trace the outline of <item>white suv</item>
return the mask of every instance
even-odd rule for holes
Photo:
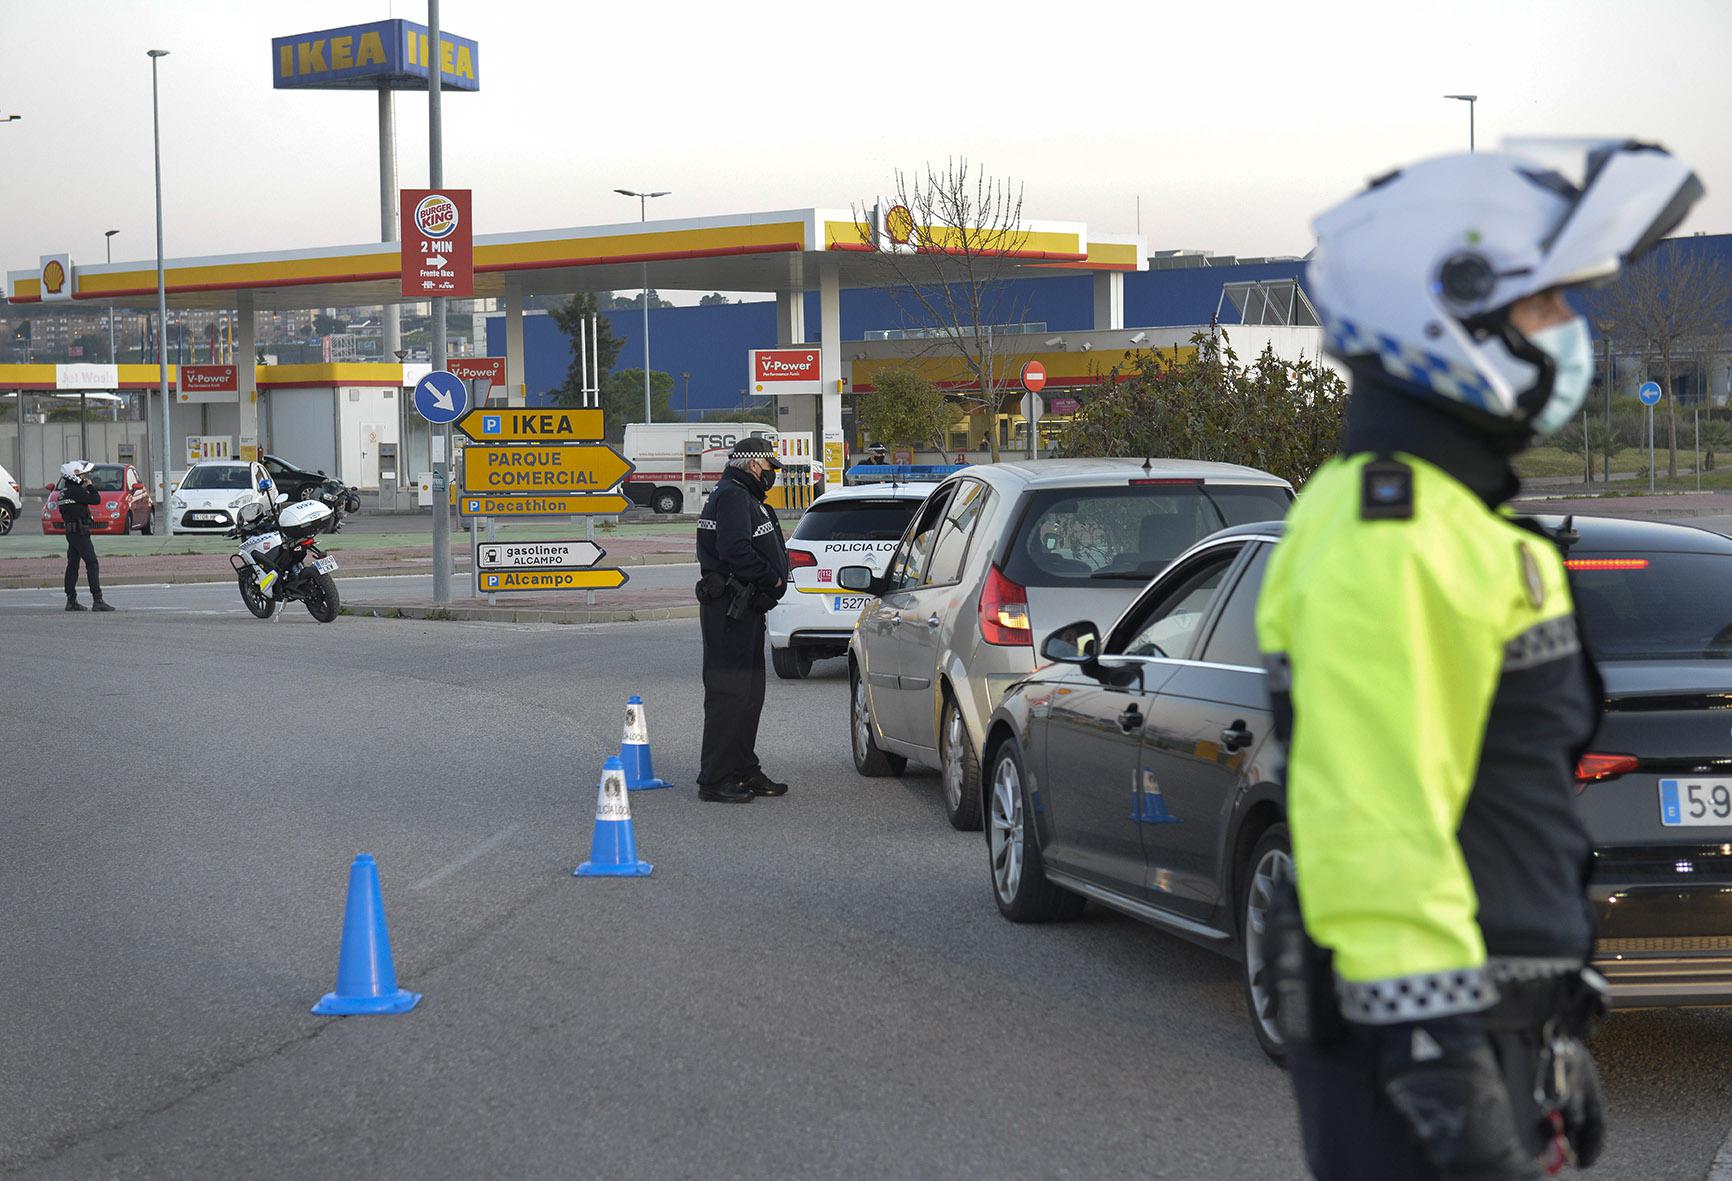
[[[0,536],[9,534],[21,510],[21,487],[4,466],[0,466]]]
[[[863,564],[878,573],[935,483],[877,483],[843,488],[823,494],[804,513],[787,544],[790,571],[788,592],[766,618],[773,666],[779,678],[798,679],[807,676],[814,659],[843,656],[860,610],[871,599],[868,595],[841,592],[834,580],[837,567]]]

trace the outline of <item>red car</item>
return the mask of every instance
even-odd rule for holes
[[[154,528],[154,502],[134,467],[129,464],[96,464],[90,477],[101,495],[101,503],[90,508],[93,534],[128,534],[135,530],[150,535]],[[59,510],[59,494],[50,485],[50,494],[43,509],[41,522],[43,534],[64,534],[64,526]]]

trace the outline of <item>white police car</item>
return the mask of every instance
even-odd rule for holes
[[[880,483],[846,487],[825,493],[806,510],[788,542],[790,584],[788,592],[766,618],[773,666],[779,678],[794,679],[806,677],[814,659],[843,656],[859,613],[872,596],[843,591],[834,583],[836,569],[848,565],[866,565],[880,573],[909,523],[935,483]]]

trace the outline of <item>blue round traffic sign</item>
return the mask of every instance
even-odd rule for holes
[[[1638,394],[1640,401],[1646,406],[1654,406],[1661,400],[1662,394],[1661,386],[1657,382],[1649,381],[1644,383],[1639,387]]]
[[[413,397],[415,407],[424,419],[435,424],[449,424],[462,417],[468,409],[469,393],[466,383],[455,374],[444,370],[435,370],[420,379],[414,388]]]

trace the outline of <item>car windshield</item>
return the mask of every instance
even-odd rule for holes
[[[201,465],[191,468],[179,487],[189,490],[248,490],[252,487],[250,468],[244,465]]]
[[[844,540],[895,541],[901,537],[907,524],[923,501],[910,497],[897,498],[850,498],[814,504],[802,517],[793,534],[794,540],[817,541]]]
[[[1732,554],[1597,552],[1572,547],[1567,560],[1575,605],[1591,656],[1600,661],[1664,659],[1732,659]]]
[[[1003,571],[1010,580],[1026,587],[1079,586],[1111,580],[1146,581],[1203,536],[1228,526],[1283,518],[1291,497],[1283,486],[1151,482],[1112,487],[1049,489],[1033,493]]]
[[[123,465],[111,465],[105,464],[95,466],[90,475],[93,486],[100,492],[118,492],[123,490],[124,469]]]

